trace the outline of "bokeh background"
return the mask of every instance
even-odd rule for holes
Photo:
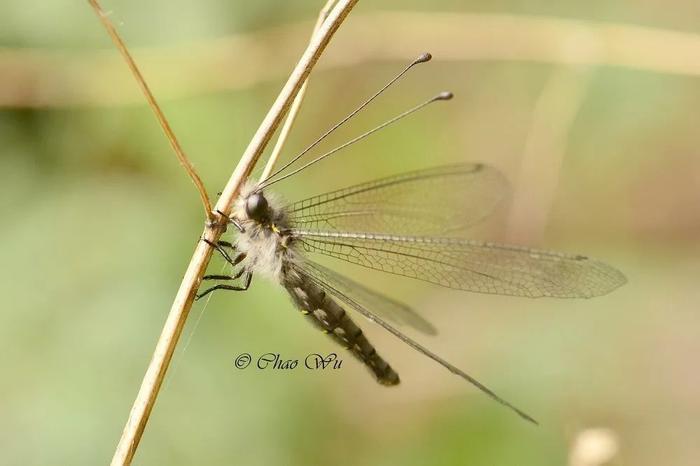
[[[695,465],[700,457],[699,301],[700,234],[700,7],[693,1],[489,2],[361,1],[320,62],[284,157],[291,157],[424,49],[433,52],[435,60],[418,68],[325,145],[333,146],[441,90],[452,89],[457,99],[432,107],[277,187],[291,200],[413,168],[464,161],[482,161],[502,169],[512,184],[511,202],[474,235],[595,256],[623,270],[630,283],[607,296],[589,300],[521,299],[456,292],[374,274],[342,264],[336,267],[414,305],[440,329],[437,338],[411,334],[536,417],[541,426],[528,425],[469,386],[367,322],[362,326],[402,376],[403,385],[390,389],[376,385],[363,367],[343,353],[343,370],[332,372],[235,370],[233,360],[238,354],[276,352],[288,359],[302,359],[307,353],[336,351],[331,342],[301,319],[281,290],[259,279],[247,294],[220,294],[195,306],[133,464],[537,465]],[[4,0],[0,5],[0,296],[0,464],[106,464],[110,459],[178,285],[203,226],[199,201],[127,70],[86,2]],[[322,1],[127,1],[105,3],[213,197],[222,187],[304,46]]]

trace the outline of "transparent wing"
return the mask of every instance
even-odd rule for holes
[[[291,221],[295,228],[313,230],[362,231],[377,233],[412,235],[450,235],[465,229],[479,222],[491,213],[509,190],[507,181],[497,169],[481,164],[460,164],[420,170],[386,178],[313,197],[287,206]]]
[[[362,304],[339,289],[335,285],[326,281],[327,276],[305,263],[304,265],[292,264],[298,273],[318,286],[336,299],[358,312],[369,320],[374,322],[411,347],[472,384],[495,401],[512,410],[524,419],[535,424],[538,422],[511,403],[505,400],[475,378],[447,361],[419,343],[405,335]]]
[[[461,239],[404,236],[338,232],[304,231],[298,230],[292,232],[305,251],[319,253],[373,269],[417,279],[451,288],[469,291],[505,295],[531,297],[587,298],[606,294],[625,283],[626,279],[622,273],[604,263],[582,256]]]
[[[314,273],[319,278],[337,290],[352,298],[367,308],[395,323],[410,326],[424,333],[431,335],[437,334],[435,327],[423,318],[410,307],[370,289],[340,274],[309,260],[305,260],[306,269]]]

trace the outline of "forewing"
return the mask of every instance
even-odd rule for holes
[[[478,223],[491,213],[508,192],[508,183],[501,173],[491,167],[481,164],[460,164],[415,171],[366,183],[317,196],[289,205],[286,209],[295,228],[304,230],[361,231],[376,233],[412,235],[451,235]]]
[[[399,325],[406,325],[430,335],[436,335],[438,330],[409,306],[381,294],[364,286],[353,280],[316,263],[306,260],[306,270],[314,272],[315,276],[345,295],[381,316]]]
[[[624,275],[615,269],[601,262],[582,256],[475,241],[449,238],[415,237],[337,232],[294,231],[294,235],[306,251],[319,253],[373,269],[421,280],[450,288],[476,292],[504,295],[531,297],[587,298],[606,294],[626,282]]]

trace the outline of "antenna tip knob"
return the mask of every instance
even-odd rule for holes
[[[432,59],[432,55],[430,53],[426,52],[422,54],[414,61],[414,64],[424,63],[429,61]]]
[[[435,100],[448,100],[452,99],[454,95],[452,92],[448,91],[444,91],[440,93],[435,97]]]

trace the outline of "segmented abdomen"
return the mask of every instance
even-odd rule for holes
[[[307,318],[317,327],[330,336],[341,345],[350,350],[352,354],[365,364],[375,376],[378,382],[384,385],[397,385],[400,381],[398,375],[383,358],[378,355],[375,348],[364,335],[362,330],[351,320],[346,311],[313,282],[302,276],[297,276],[284,285],[296,305]]]

